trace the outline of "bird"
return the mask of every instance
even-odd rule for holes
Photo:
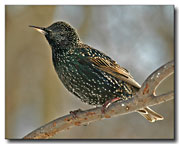
[[[107,55],[100,51],[82,42],[75,28],[74,28],[68,23],[64,21],[57,21],[47,27],[42,27],[31,25],[28,26],[35,29],[44,35],[49,44],[51,48],[52,54],[52,59],[55,70],[59,78],[68,91],[69,91],[83,102],[90,105],[99,106],[104,106],[106,107],[113,102],[118,101],[124,101],[132,98],[135,94],[141,87],[134,79],[128,70],[120,66],[117,62]],[[140,114],[150,122],[153,122],[165,119],[161,115],[154,111],[148,107],[140,109],[136,111]]]

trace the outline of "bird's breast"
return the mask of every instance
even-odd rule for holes
[[[60,62],[54,64],[56,71],[61,81],[67,89],[83,101],[83,102],[94,105],[100,105],[104,104],[107,100],[120,96],[121,97],[126,98],[126,94],[129,95],[125,89],[125,86],[123,82],[115,78],[109,74],[98,69],[92,65],[86,65],[79,63],[78,62],[74,57],[70,57],[66,56],[68,57],[56,57],[59,61]],[[56,58],[55,61],[57,61]]]

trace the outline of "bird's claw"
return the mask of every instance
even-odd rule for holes
[[[101,113],[104,114],[105,114],[105,112],[110,105],[115,102],[120,100],[120,98],[118,97],[116,98],[115,98],[111,100],[106,101],[102,107],[101,109]]]
[[[78,110],[70,111],[70,113],[74,119],[78,118],[77,114],[78,112],[82,112],[82,110],[80,109],[76,109]]]

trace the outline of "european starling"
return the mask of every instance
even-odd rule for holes
[[[51,47],[52,51],[52,58],[55,69],[59,78],[67,89],[76,96],[84,102],[88,104],[97,106],[100,105],[104,105],[110,103],[110,101],[122,100],[126,100],[130,98],[140,89],[140,85],[134,80],[129,71],[119,65],[113,60],[110,57],[86,44],[81,41],[75,29],[66,22],[60,21],[53,24],[46,28],[45,27],[29,26],[34,28],[45,35],[46,38]],[[137,111],[148,120],[152,122],[163,119],[163,117],[149,108],[150,107],[146,107]]]

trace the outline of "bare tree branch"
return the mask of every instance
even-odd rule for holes
[[[104,114],[101,111],[101,107],[91,109],[83,111],[78,112],[74,118],[71,114],[70,114],[56,119],[35,130],[24,137],[23,139],[47,139],[53,136],[57,133],[66,129],[68,129],[75,126],[79,126],[84,124],[89,123],[107,118],[111,118],[112,117],[130,113],[147,106],[151,106],[160,104],[161,103],[165,102],[174,98],[174,91],[169,92],[158,96],[155,95],[155,91],[159,84],[166,78],[173,73],[174,73],[174,61],[172,61],[162,66],[154,72],[146,79],[138,93],[132,98],[128,100],[111,104]]]
[[[142,85],[141,88],[138,93],[138,96],[144,97],[145,96],[149,96],[147,95],[153,94],[155,95],[156,88],[158,87],[161,82],[173,73],[174,73],[174,61],[171,61],[162,66],[151,74],[145,81]]]

